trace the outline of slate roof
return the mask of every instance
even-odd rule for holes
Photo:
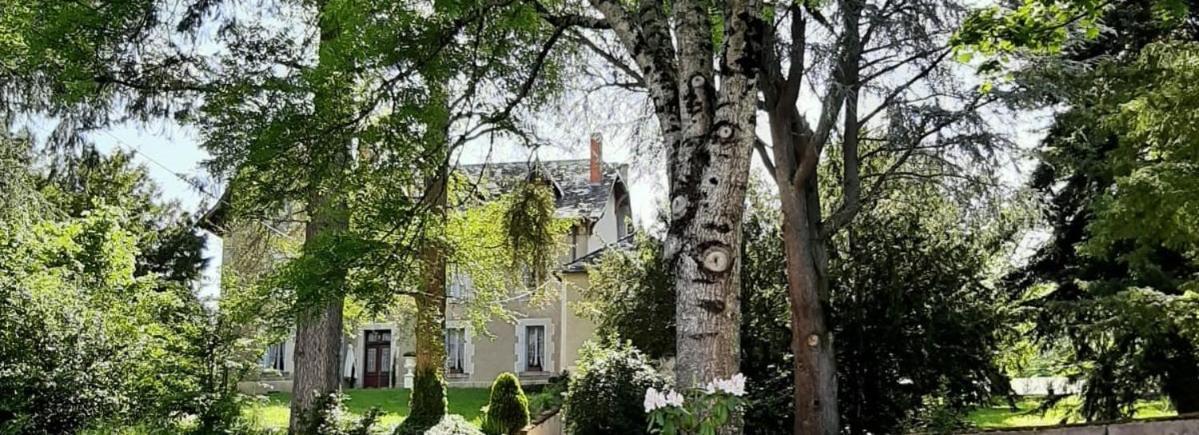
[[[470,183],[478,183],[479,191],[494,194],[504,193],[512,190],[517,184],[528,179],[532,167],[536,166],[540,172],[553,182],[556,193],[557,216],[562,218],[579,217],[597,219],[602,216],[608,196],[617,183],[625,183],[621,175],[627,169],[627,164],[603,163],[603,181],[598,184],[590,184],[590,161],[586,159],[573,159],[529,162],[510,162],[464,165],[457,169],[468,174]],[[199,222],[200,227],[220,235],[225,233],[231,192],[227,189],[215,206],[206,213]]]
[[[588,266],[594,265],[603,255],[607,251],[612,249],[624,251],[631,250],[634,244],[634,235],[630,234],[612,243],[610,243],[600,248],[561,266],[560,271],[571,273],[585,272]]]
[[[513,189],[517,183],[527,181],[531,169],[535,167],[553,182],[557,196],[557,207],[556,216],[561,217],[584,217],[596,219],[602,216],[608,197],[617,182],[623,183],[622,174],[628,165],[624,164],[603,163],[602,183],[590,184],[590,163],[587,159],[523,162],[512,162],[464,165],[459,169],[468,175],[471,183],[478,182],[480,191],[498,193],[507,192]]]

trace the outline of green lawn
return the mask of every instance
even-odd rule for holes
[[[361,415],[374,406],[385,412],[380,422],[385,426],[398,425],[408,413],[409,391],[405,389],[352,389],[344,391],[348,398],[345,404],[348,411],[356,415]],[[289,406],[291,395],[287,393],[272,393],[267,397],[265,402],[251,408],[247,412],[263,429],[286,429],[289,417]],[[479,424],[480,409],[488,403],[489,390],[485,388],[449,388],[447,397],[449,413],[458,414],[475,423]]]
[[[1064,422],[1069,423],[1082,422],[1076,411],[1080,405],[1080,399],[1075,396],[1064,399],[1047,412],[1042,414],[1036,410],[1043,400],[1039,398],[1024,398],[1017,402],[1018,411],[1011,411],[1006,402],[999,402],[992,406],[980,408],[971,413],[968,418],[972,423],[982,428],[1003,428],[1056,425]],[[1176,415],[1175,411],[1170,408],[1168,402],[1163,400],[1143,401],[1138,403],[1135,418],[1149,418]]]

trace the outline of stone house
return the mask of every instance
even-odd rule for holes
[[[479,334],[463,316],[463,303],[471,292],[469,277],[447,276],[446,377],[450,387],[487,387],[501,372],[514,372],[524,384],[544,383],[550,378],[574,367],[580,347],[594,335],[595,324],[575,314],[571,307],[588,285],[586,266],[607,249],[627,247],[631,241],[632,225],[630,194],[627,182],[627,165],[603,163],[601,138],[593,135],[589,159],[538,161],[540,172],[548,177],[556,197],[556,217],[571,220],[572,226],[566,237],[566,249],[548,285],[552,297],[549,302],[536,304],[519,297],[507,303],[507,308],[519,314],[515,323],[493,320],[486,324],[489,334]],[[383,321],[364,323],[344,339],[342,351],[343,375],[348,388],[384,388],[405,386],[405,378],[412,368],[405,366],[403,356],[413,350],[412,326]],[[458,169],[474,179],[485,180],[480,188],[502,193],[529,176],[530,164],[526,162],[464,165]],[[263,368],[280,375],[270,385],[279,390],[289,390],[294,346],[292,338],[268,347],[261,360]],[[238,231],[217,232],[225,239],[224,259],[226,264],[251,268],[276,259],[238,258],[249,241],[240,239]]]

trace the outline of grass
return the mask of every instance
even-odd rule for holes
[[[396,426],[408,415],[409,389],[351,389],[343,391],[349,399],[344,404],[351,414],[360,415],[375,406],[384,412],[380,422],[384,427]],[[270,393],[264,402],[247,410],[248,415],[263,429],[287,429],[290,412],[289,408],[291,395],[287,393]],[[487,404],[490,391],[485,388],[449,388],[447,392],[448,411],[452,414],[458,414],[475,424],[480,424],[481,408]]]
[[[1037,411],[1043,399],[1030,397],[1021,399],[1017,403],[1017,410],[1013,412],[1005,401],[998,402],[991,406],[978,408],[967,417],[972,423],[981,428],[1004,428],[1057,425],[1063,423],[1077,423],[1083,421],[1077,412],[1081,405],[1081,400],[1076,396],[1071,396],[1060,401],[1052,408],[1043,414]],[[1175,411],[1170,408],[1168,401],[1160,399],[1151,401],[1142,401],[1137,403],[1134,418],[1150,418],[1176,415]]]

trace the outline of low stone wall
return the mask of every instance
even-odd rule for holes
[[[292,390],[292,380],[259,380],[257,381],[242,381],[237,384],[238,391],[244,394],[253,395],[261,395],[273,392],[286,392],[290,393]]]
[[[1127,422],[1069,425],[1061,426],[976,432],[975,435],[1042,435],[1199,435],[1199,415],[1192,414],[1178,417]]]
[[[543,416],[529,426],[524,429],[523,434],[528,435],[564,435],[564,428],[560,412],[555,411],[552,415]]]

